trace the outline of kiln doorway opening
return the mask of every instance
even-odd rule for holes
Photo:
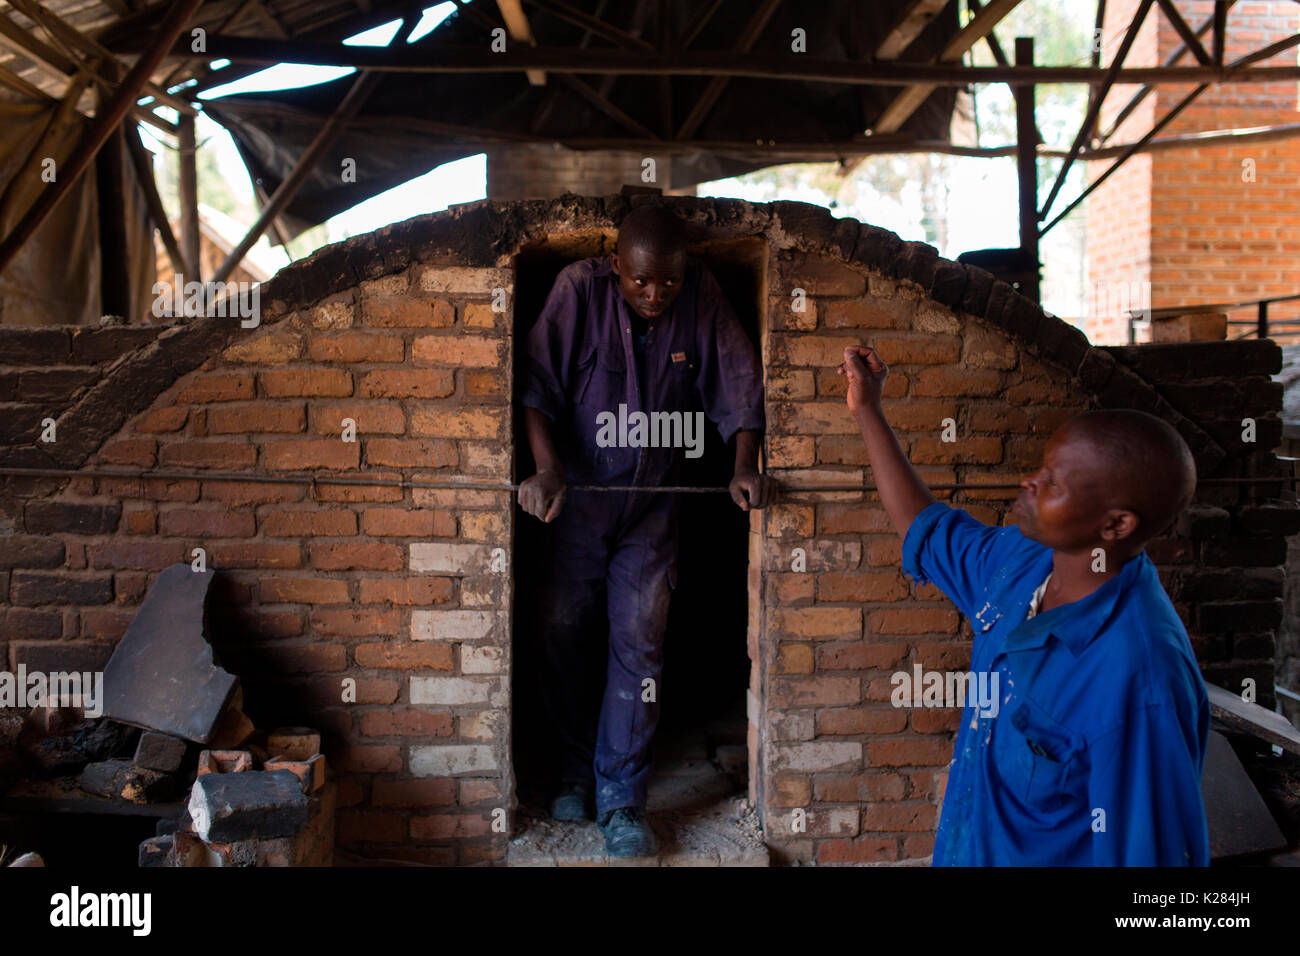
[[[748,772],[746,696],[751,668],[745,644],[750,602],[747,561],[750,518],[724,493],[680,495],[677,580],[669,608],[661,683],[657,689],[660,715],[652,747],[654,763],[647,810],[662,838],[661,854],[672,850],[671,834],[712,815],[734,816],[734,805],[748,795]],[[553,854],[601,853],[595,826],[550,822],[546,806],[559,783],[559,748],[542,699],[543,651],[539,627],[553,542],[553,528],[518,509],[515,523],[512,712],[513,763],[519,809],[511,853],[541,849]],[[536,474],[519,399],[525,378],[527,336],[560,269],[577,258],[571,245],[564,254],[544,247],[523,251],[516,260],[515,335],[515,388],[516,482]],[[758,350],[761,267],[748,255],[703,254],[691,249],[714,274]],[[690,487],[726,487],[734,472],[734,444],[724,444],[715,426],[708,423],[703,456],[683,461],[682,483]],[[595,615],[589,680],[596,685],[588,699],[598,712],[607,656],[608,620],[604,613]],[[586,255],[601,255],[606,245],[597,238]],[[575,839],[574,829],[587,831],[584,839]]]

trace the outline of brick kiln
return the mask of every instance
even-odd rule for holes
[[[13,668],[101,668],[158,572],[203,550],[212,570],[213,641],[227,669],[241,676],[248,715],[261,727],[303,723],[322,730],[322,751],[337,776],[337,847],[359,856],[443,864],[506,861],[516,820],[524,728],[510,718],[529,675],[519,662],[528,622],[515,614],[527,520],[503,485],[531,473],[514,407],[518,343],[561,264],[608,250],[631,199],[563,197],[559,200],[469,203],[329,247],[284,270],[263,288],[260,327],[207,318],[164,327],[1,329],[4,466],[84,470],[78,477],[6,477],[0,555],[0,644]],[[1271,450],[1280,438],[1279,348],[1270,341],[1101,348],[982,270],[939,259],[932,248],[808,205],[683,198],[667,200],[691,225],[692,250],[717,271],[762,347],[767,405],[766,468],[787,485],[863,484],[871,479],[836,370],[844,345],[869,340],[891,364],[889,417],[928,483],[1013,482],[1037,464],[1051,430],[1085,407],[1138,407],[1171,421],[1194,450],[1202,478],[1278,479],[1205,485],[1177,530],[1147,548],[1188,627],[1207,679],[1233,688],[1249,676],[1269,703],[1287,535],[1299,524]],[[743,577],[734,650],[748,662],[733,691],[744,704],[748,792],[774,861],[910,862],[929,855],[957,712],[892,708],[889,675],[895,670],[965,668],[971,628],[933,586],[917,588],[899,573],[899,544],[872,494],[791,492],[778,506],[752,513],[724,564]],[[1003,523],[1012,493],[972,489],[937,492],[988,523]],[[58,425],[55,444],[35,441],[46,418]],[[941,441],[944,419],[954,420],[959,440]],[[1255,420],[1254,441],[1243,441],[1243,418]],[[121,477],[145,470],[179,477]],[[454,479],[487,487],[445,488]]]

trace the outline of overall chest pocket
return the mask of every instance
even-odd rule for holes
[[[1058,806],[1065,800],[1072,770],[1082,744],[1080,738],[1053,718],[1045,709],[1029,698],[1021,697],[1019,705],[1009,716],[1012,732],[1009,736],[1014,749],[1017,771],[1015,775],[1020,794],[1026,803],[1037,808],[1048,809]]]
[[[595,347],[579,360],[575,376],[578,386],[576,401],[577,405],[616,413],[618,404],[626,400],[626,386],[627,366],[622,352],[612,348]]]

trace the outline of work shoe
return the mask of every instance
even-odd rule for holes
[[[581,821],[593,819],[591,790],[578,784],[565,784],[552,800],[549,808],[551,818],[558,821]]]
[[[646,818],[644,810],[634,807],[625,807],[609,811],[598,820],[598,826],[605,837],[607,854],[612,857],[623,858],[650,856],[657,852],[656,838]]]

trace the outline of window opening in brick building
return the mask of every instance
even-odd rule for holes
[[[750,601],[760,600],[748,587],[749,518],[725,493],[681,495],[677,581],[669,609],[648,812],[660,839],[660,854],[684,849],[672,840],[689,829],[692,842],[711,816],[725,817],[748,792],[747,714],[745,704],[750,672],[746,635]],[[603,854],[603,841],[593,823],[565,824],[550,821],[546,806],[558,782],[557,757],[539,686],[543,665],[538,622],[543,600],[552,529],[524,511],[515,510],[512,714],[513,765],[520,812],[510,856],[549,853],[578,857]],[[527,440],[522,395],[527,365],[526,339],[561,268],[579,258],[607,253],[614,241],[598,235],[559,250],[548,245],[522,250],[516,261],[514,374],[515,390],[516,482],[532,476],[536,470]],[[763,247],[756,239],[689,248],[714,274],[759,354],[761,349],[759,312]],[[734,445],[724,444],[715,426],[706,419],[704,455],[683,460],[682,485],[726,487],[734,472]],[[597,614],[592,661],[590,706],[598,710],[606,666],[608,618]]]

